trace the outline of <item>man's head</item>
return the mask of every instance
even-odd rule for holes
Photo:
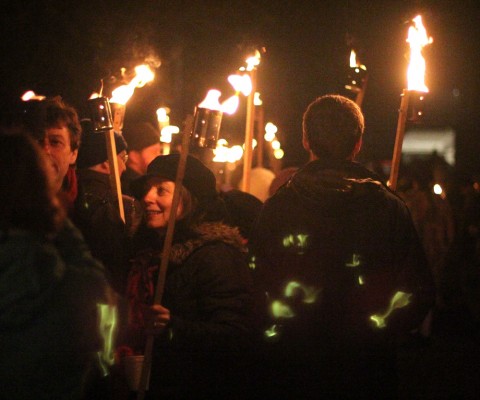
[[[127,163],[128,167],[142,175],[146,173],[149,163],[154,159],[161,154],[160,134],[159,129],[149,122],[138,122],[130,121],[129,123],[125,123],[122,133],[128,144],[129,158]]]
[[[101,132],[94,132],[91,120],[85,119],[81,121],[82,131],[82,141],[78,152],[77,163],[77,169],[90,169],[107,175],[110,174],[110,166],[108,161],[107,144],[105,133]],[[114,138],[117,155],[118,165],[118,169],[120,176],[126,170],[127,150],[127,144],[121,134],[115,133]]]
[[[358,105],[348,98],[338,95],[326,95],[318,98],[309,105],[303,117],[303,146],[310,153],[313,158],[329,158],[347,160],[345,159],[353,160],[358,152],[360,151],[364,129],[364,117]]]
[[[51,161],[55,174],[55,184],[59,192],[70,166],[76,162],[82,132],[77,112],[74,108],[63,102],[60,98],[56,97],[40,102],[41,112],[37,127],[42,129],[36,129],[34,134],[49,157]]]

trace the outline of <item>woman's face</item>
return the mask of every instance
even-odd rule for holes
[[[175,183],[171,181],[163,181],[157,178],[153,178],[148,181],[149,189],[142,199],[142,203],[145,211],[145,218],[147,226],[152,229],[159,229],[164,228],[167,226],[172,208],[173,195],[175,187]],[[177,218],[182,215],[183,207],[180,200],[177,210],[176,216]]]

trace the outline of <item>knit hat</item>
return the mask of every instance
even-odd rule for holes
[[[136,122],[132,121],[130,122],[126,122],[123,127],[122,133],[126,140],[128,144],[129,150],[141,151],[145,148],[153,145],[160,142],[160,134],[159,129],[156,129],[152,123],[148,122]]]
[[[81,120],[82,128],[82,139],[78,153],[77,162],[77,168],[87,168],[99,164],[108,160],[108,156],[106,142],[105,134],[94,132],[90,120]],[[118,154],[127,149],[127,144],[122,136],[118,133],[114,133],[117,154]]]
[[[216,179],[212,171],[205,166],[200,160],[188,154],[187,158],[184,177],[182,183],[198,200],[201,205],[217,197],[218,193],[216,189]],[[160,177],[175,182],[180,156],[178,153],[157,157],[148,165],[147,174],[133,181],[130,187],[133,194],[136,198],[141,199],[146,193],[148,189],[146,184],[148,180],[153,177]]]

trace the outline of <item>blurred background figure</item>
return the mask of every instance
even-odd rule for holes
[[[124,293],[128,271],[128,249],[130,240],[141,221],[141,204],[132,197],[126,195],[122,196],[124,208],[125,222],[120,217],[117,194],[112,191],[110,183],[110,166],[108,160],[107,148],[105,134],[94,132],[91,120],[82,120],[82,142],[79,150],[77,162],[78,194],[75,204],[74,222],[83,234],[94,256],[103,262],[111,285],[120,293]],[[127,144],[120,134],[115,133],[118,167],[120,176],[125,172],[127,159]]]
[[[0,196],[2,200],[0,211],[0,341],[1,345],[0,364],[1,397],[11,399],[82,399],[92,373],[98,365],[97,353],[101,347],[97,310],[97,304],[106,302],[105,294],[107,286],[102,267],[91,255],[81,235],[65,216],[65,212],[57,198],[59,167],[46,157],[50,150],[43,152],[38,144],[28,135],[22,132],[10,133],[2,129],[0,133]],[[67,132],[57,126],[47,135],[46,144],[71,154]]]
[[[126,170],[121,179],[122,191],[124,194],[131,195],[130,185],[131,181],[143,175],[147,172],[147,167],[152,160],[161,154],[160,132],[159,129],[149,122],[130,120],[125,123],[122,134],[128,144],[128,158]]]

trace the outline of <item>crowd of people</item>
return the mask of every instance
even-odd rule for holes
[[[150,360],[146,399],[359,398],[399,398],[398,348],[430,337],[442,312],[465,307],[474,327],[479,323],[480,188],[470,180],[461,191],[448,190],[441,195],[432,193],[433,175],[403,174],[397,193],[390,189],[382,176],[354,161],[361,150],[365,123],[360,107],[341,95],[325,95],[314,100],[304,112],[302,143],[310,158],[306,165],[280,173],[261,199],[237,189],[222,192],[213,172],[196,156],[187,154],[183,179],[177,180],[181,156],[178,152],[162,155],[158,128],[146,121],[129,121],[114,137],[122,193],[122,208],[112,187],[106,135],[95,131],[91,121],[58,97],[13,104],[2,111],[0,139],[0,189],[3,204],[0,213],[0,375],[2,399],[135,399],[139,388],[132,385],[127,366],[132,355]]]

